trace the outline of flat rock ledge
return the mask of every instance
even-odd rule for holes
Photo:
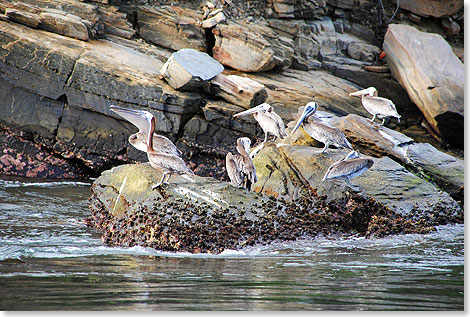
[[[209,178],[194,176],[192,181],[184,177],[172,176],[170,184],[154,190],[150,187],[160,179],[161,174],[153,169],[148,163],[122,165],[104,172],[93,184],[90,205],[92,215],[84,221],[89,225],[98,228],[102,233],[103,242],[112,245],[149,247],[159,250],[198,253],[219,253],[228,249],[237,250],[249,245],[266,244],[275,241],[295,240],[301,238],[314,238],[318,235],[343,234],[370,237],[381,237],[389,234],[410,233],[427,233],[433,230],[436,225],[452,222],[463,222],[463,214],[446,215],[447,209],[423,214],[399,214],[372,198],[368,198],[356,193],[347,191],[342,199],[328,202],[325,195],[319,196],[314,188],[306,185],[299,184],[305,194],[292,201],[233,187],[228,183]]]

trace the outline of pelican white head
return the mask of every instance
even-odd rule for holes
[[[351,96],[362,96],[362,95],[377,96],[378,94],[377,89],[374,87],[371,87],[355,92],[348,94]]]
[[[317,110],[317,103],[315,102],[308,102],[305,107],[303,112],[296,124],[291,133],[291,135],[297,130],[305,119],[314,114]]]
[[[262,111],[263,112],[272,112],[272,108],[268,103],[264,103],[257,106],[239,113],[235,114],[234,117],[247,115]]]
[[[238,140],[242,145],[246,152],[249,153],[251,144],[251,140],[250,139],[246,137],[241,137],[243,138],[239,138]]]

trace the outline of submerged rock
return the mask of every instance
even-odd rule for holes
[[[374,200],[347,191],[341,201],[327,202],[324,197],[319,197],[313,188],[299,184],[305,194],[292,202],[232,187],[229,183],[195,176],[191,180],[178,176],[172,176],[169,184],[152,191],[151,186],[161,178],[160,173],[147,164],[123,165],[104,172],[94,183],[92,187],[93,194],[90,199],[92,216],[87,219],[87,223],[98,228],[103,234],[102,238],[105,243],[124,246],[145,246],[161,250],[178,251],[219,253],[227,249],[239,249],[247,245],[264,244],[274,241],[292,240],[324,234],[339,233],[381,236],[388,234],[407,233],[425,233],[431,231],[434,225],[447,221],[463,221],[457,216],[444,218],[435,216],[439,213],[401,215]]]

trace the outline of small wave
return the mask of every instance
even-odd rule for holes
[[[52,188],[66,186],[90,186],[91,184],[92,183],[81,181],[55,181],[33,182],[26,182],[6,180],[0,180],[0,186],[4,188],[10,188],[29,187]]]

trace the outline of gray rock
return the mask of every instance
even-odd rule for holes
[[[160,73],[170,86],[179,90],[193,90],[203,85],[208,81],[222,72],[224,68],[219,62],[211,57],[206,53],[190,49],[183,49],[173,53],[162,67]]]
[[[307,19],[318,18],[322,16],[326,13],[326,1],[324,0],[309,1],[303,0],[272,0],[273,12],[273,16],[279,18],[300,18]]]
[[[187,8],[171,6],[161,6],[139,5],[131,10],[137,13],[139,28],[139,35],[147,41],[156,45],[171,49],[176,51],[185,48],[189,48],[205,52],[207,44],[206,37],[203,29],[200,25],[198,20],[203,16],[197,11]]]
[[[422,215],[400,216],[373,200],[349,193],[343,201],[328,203],[318,197],[314,189],[308,190],[309,195],[294,202],[290,202],[236,188],[226,182],[194,176],[189,179],[178,176],[171,176],[171,183],[152,191],[151,186],[160,179],[161,173],[154,169],[148,164],[121,165],[105,172],[93,183],[90,201],[91,217],[87,219],[87,223],[96,227],[102,232],[102,239],[104,243],[125,246],[143,246],[162,250],[175,251],[219,253],[228,249],[240,249],[247,245],[264,244],[274,241],[283,241],[316,236],[320,233],[327,234],[338,232],[359,234],[368,236],[376,234],[382,236],[387,233],[412,232],[426,233],[432,230],[433,221],[428,220],[438,213],[431,214],[427,217]],[[453,215],[449,213],[449,221]]]
[[[258,181],[253,190],[282,198],[295,199],[305,194],[302,185],[307,185],[317,189],[319,195],[327,195],[329,200],[339,200],[347,191],[345,182],[332,180],[321,182],[325,172],[332,163],[345,157],[349,150],[330,150],[327,155],[317,153],[322,149],[308,146],[283,146],[277,147],[272,144],[267,144],[254,159],[258,177]],[[367,197],[371,197],[392,209],[402,214],[409,214],[413,212],[426,213],[445,207],[455,213],[463,212],[458,203],[448,194],[440,190],[432,184],[407,171],[404,167],[387,157],[383,157],[379,159],[374,158],[374,165],[362,175],[352,180],[353,183],[359,185],[362,189],[363,194]]]
[[[324,119],[331,125],[341,129],[357,150],[360,149],[362,153],[368,154],[377,157],[388,156],[401,163],[409,169],[421,177],[428,180],[441,189],[447,192],[455,199],[462,202],[464,197],[464,161],[438,150],[430,144],[424,143],[417,143],[411,138],[399,132],[380,125],[371,123],[368,119],[352,114],[341,118],[333,117]],[[322,117],[327,117],[323,113]]]
[[[45,30],[52,32],[70,37],[75,38],[86,41],[89,39],[89,34],[88,29],[85,23],[79,17],[72,14],[68,14],[64,12],[57,12],[41,12],[39,15],[41,19],[40,27]]]
[[[384,49],[387,55],[387,62],[394,76],[406,90],[411,99],[419,108],[435,132],[447,142],[463,148],[464,114],[464,65],[453,52],[448,43],[439,35],[420,31],[413,27],[405,25],[391,24],[385,36]]]
[[[377,58],[378,54],[380,50],[377,46],[370,44],[359,42],[351,42],[347,47],[347,51],[348,55],[355,59],[357,59],[366,62],[374,62]]]
[[[5,10],[5,14],[11,21],[23,24],[30,27],[36,28],[40,25],[41,21],[41,17],[37,14],[18,10],[14,9],[8,8]]]
[[[2,115],[0,118],[0,122],[5,125],[23,131],[31,133],[36,133],[45,138],[54,138],[64,106],[64,102],[55,100],[35,94],[27,90],[17,87],[12,86],[7,80],[0,79],[0,106],[0,111]]]
[[[211,30],[215,37],[215,43],[212,49],[214,58],[224,65],[246,72],[256,72],[267,71],[275,68],[279,70],[287,69],[292,63],[292,57],[294,53],[292,39],[284,37],[280,37],[267,23],[260,21],[256,23],[249,23],[242,21],[228,21],[227,24],[219,24]]]
[[[410,11],[421,16],[428,16],[437,17],[448,16],[457,13],[464,5],[463,1],[459,0],[444,1],[422,0],[400,0],[399,3],[400,8]],[[391,1],[396,4],[397,0]]]

